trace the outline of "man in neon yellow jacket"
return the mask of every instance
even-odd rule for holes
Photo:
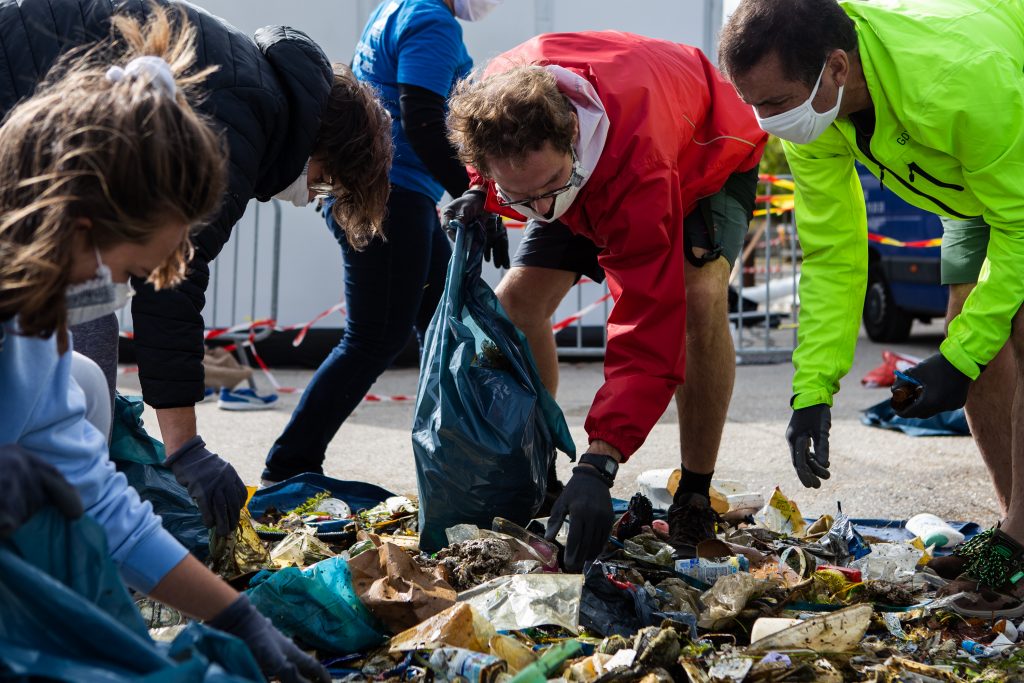
[[[869,268],[864,197],[853,162],[858,161],[880,178],[883,186],[915,206],[938,213],[943,220],[942,279],[950,288],[947,335],[936,354],[909,371],[894,387],[894,406],[902,416],[925,417],[966,405],[973,433],[992,475],[1005,517],[1000,528],[960,552],[968,572],[991,587],[1003,587],[1022,563],[1024,535],[1024,394],[1024,352],[1024,316],[1018,314],[1024,294],[1024,11],[1019,0],[744,0],[723,29],[719,62],[744,100],[753,107],[763,129],[780,137],[796,182],[796,217],[803,253],[799,344],[794,356],[793,416],[787,433],[796,470],[805,485],[817,487],[828,474],[828,435],[832,398],[852,363]],[[999,563],[1000,551],[1012,558]]]

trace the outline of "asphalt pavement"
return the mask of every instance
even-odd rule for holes
[[[922,356],[935,352],[941,339],[939,325],[917,325],[908,344],[882,346],[861,337],[853,370],[844,380],[832,414],[831,450],[832,476],[820,489],[804,489],[792,469],[784,434],[790,416],[791,364],[740,365],[715,477],[742,481],[748,490],[769,494],[777,486],[797,503],[807,517],[835,511],[837,502],[853,517],[904,519],[918,512],[931,512],[947,519],[975,521],[988,526],[999,516],[988,475],[971,437],[914,437],[861,424],[861,410],[887,398],[888,390],[860,386],[860,377],[880,363],[884,348]],[[415,492],[415,471],[410,436],[413,402],[361,403],[330,444],[324,469],[329,476],[373,482],[398,493]],[[275,410],[254,412],[231,412],[220,410],[214,400],[198,405],[200,431],[210,447],[232,462],[247,484],[257,485],[267,451],[287,422],[300,394],[282,394]],[[621,468],[613,494],[627,498],[636,490],[636,478],[643,470],[679,466],[679,436],[675,407],[670,406],[640,450]],[[603,381],[600,362],[562,363],[559,400],[578,448],[587,445],[583,424],[594,393]],[[395,369],[383,374],[371,391],[381,396],[415,394],[418,373],[412,369]],[[275,376],[283,386],[301,388],[310,380],[311,371],[276,370]],[[123,393],[138,393],[138,383],[129,373],[118,382]],[[148,406],[143,418],[153,434],[158,437],[155,418]],[[567,457],[560,457],[558,467],[564,481],[572,466]],[[258,375],[261,391],[270,386]]]

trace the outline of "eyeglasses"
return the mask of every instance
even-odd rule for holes
[[[528,207],[538,201],[554,198],[571,190],[579,184],[578,177],[576,171],[577,158],[574,150],[571,150],[572,158],[572,165],[569,178],[565,185],[553,190],[528,198],[513,200],[507,196],[499,186],[495,183],[496,197],[496,202],[499,207],[510,207],[519,205]]]

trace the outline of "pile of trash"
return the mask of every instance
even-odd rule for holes
[[[348,494],[345,483],[310,475],[292,491],[285,505],[272,489],[257,491],[235,537],[210,548],[210,565],[237,586],[247,588],[252,602],[282,630],[323,660],[336,681],[418,680],[527,683],[554,680],[608,683],[678,681],[1003,681],[1024,677],[1024,653],[1018,641],[1019,621],[967,618],[948,609],[957,596],[937,597],[944,581],[923,567],[933,554],[978,531],[975,524],[939,533],[931,526],[916,537],[897,522],[852,520],[843,512],[805,520],[796,503],[777,489],[766,499],[735,482],[715,482],[712,503],[720,518],[718,538],[697,545],[697,558],[678,558],[667,542],[668,527],[660,513],[670,502],[678,474],[668,470],[643,473],[631,501],[617,503],[618,520],[605,553],[578,575],[559,571],[560,544],[547,542],[537,521],[525,528],[498,517],[489,530],[464,523],[447,529],[448,546],[430,555],[417,548],[417,499],[376,489],[369,497]],[[171,639],[184,623],[168,626],[165,614],[158,637]]]

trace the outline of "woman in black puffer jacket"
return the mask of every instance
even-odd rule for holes
[[[116,12],[145,17],[153,6],[169,7],[172,15],[197,27],[197,70],[217,67],[204,83],[208,95],[199,107],[222,132],[229,160],[229,187],[218,215],[193,237],[195,251],[186,281],[176,289],[157,291],[142,281],[132,281],[137,293],[132,300],[136,352],[144,400],[154,407],[174,474],[196,499],[208,524],[224,535],[235,526],[247,492],[231,465],[208,450],[196,430],[194,405],[203,399],[203,310],[210,263],[222,249],[250,199],[266,200],[294,185],[309,163],[308,184],[330,184],[336,221],[355,236],[370,237],[379,231],[388,195],[391,154],[390,119],[369,88],[357,82],[345,65],[332,66],[321,48],[301,31],[281,26],[264,27],[251,37],[191,4],[169,0],[0,0],[0,115],[5,115],[17,102],[31,95],[61,55],[72,49],[120,49],[111,39],[110,18]],[[99,362],[113,390],[117,342],[117,320],[111,315],[74,328],[76,349]]]

